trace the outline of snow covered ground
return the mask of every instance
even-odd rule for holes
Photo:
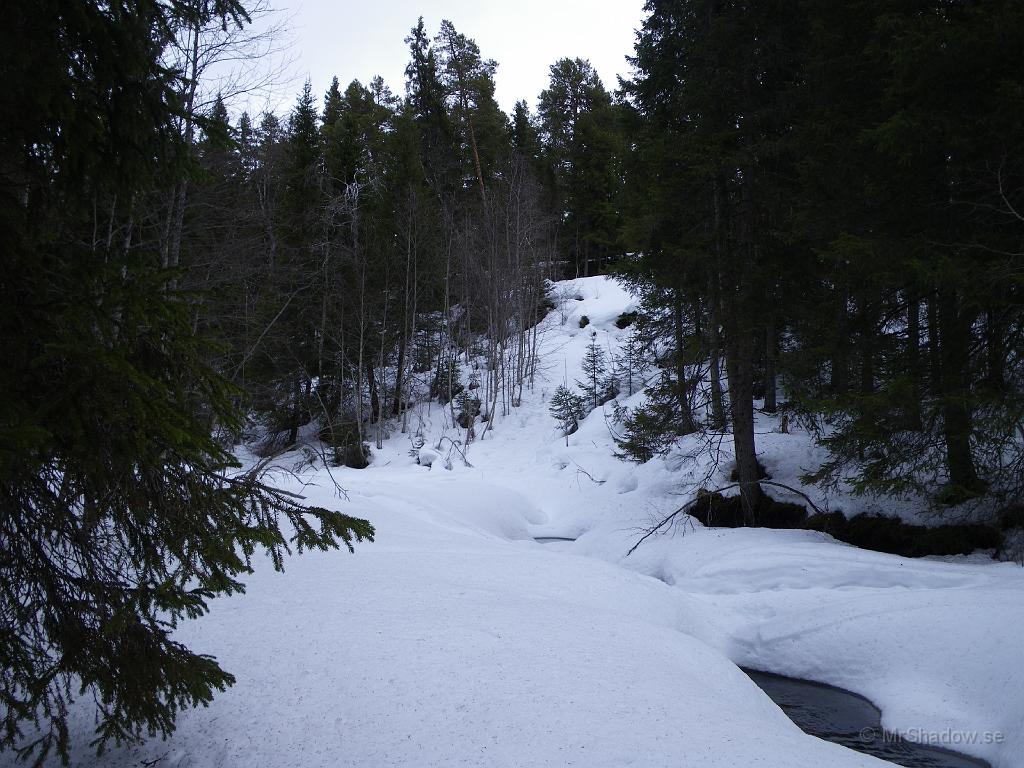
[[[722,481],[728,466],[712,471],[709,458],[690,459],[696,444],[638,467],[616,460],[603,413],[592,413],[565,445],[547,411],[547,400],[565,374],[573,380],[591,331],[612,348],[627,334],[612,323],[631,303],[620,287],[602,278],[589,278],[566,289],[571,304],[545,321],[546,378],[484,439],[469,446],[469,468],[453,454],[450,469],[415,465],[408,436],[394,433],[367,470],[331,470],[349,495],[338,499],[324,469],[308,468],[302,475],[309,500],[371,519],[378,540],[348,553],[312,553],[288,560],[284,575],[265,564],[248,581],[248,594],[215,601],[211,615],[181,627],[180,638],[195,650],[215,655],[239,681],[205,710],[184,712],[172,740],[111,752],[98,761],[82,748],[74,764],[176,768],[283,766],[884,766],[883,762],[805,735],[737,668],[737,664],[830,683],[865,695],[882,708],[884,727],[987,759],[997,768],[1024,767],[1024,568],[979,557],[915,560],[858,550],[811,531],[707,530],[695,523],[648,541],[626,558],[641,529],[680,505],[699,483]],[[816,461],[816,450],[802,434],[778,434],[767,418],[758,425],[762,459],[775,478],[791,484]],[[429,446],[436,446],[444,427],[437,404],[417,414]],[[89,708],[76,711],[75,735],[81,747],[93,725]],[[844,498],[830,501],[853,513],[878,502]],[[537,544],[543,535],[579,538],[569,545]]]

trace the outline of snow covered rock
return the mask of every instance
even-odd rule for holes
[[[417,463],[420,465],[432,468],[435,462],[439,462],[442,458],[440,453],[434,449],[425,447],[419,449],[417,459]]]

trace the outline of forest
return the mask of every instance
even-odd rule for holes
[[[328,549],[374,538],[367,521],[306,503],[249,471],[236,475],[235,446],[245,445],[266,462],[305,444],[337,466],[363,470],[393,432],[423,444],[413,406],[431,400],[461,433],[460,452],[490,436],[538,384],[542,319],[561,304],[551,281],[608,274],[640,298],[637,310],[619,318],[629,333],[628,352],[606,360],[595,342],[582,370],[567,371],[553,410],[565,441],[587,413],[641,388],[633,373],[652,370],[643,402],[615,410],[610,422],[620,460],[643,465],[689,437],[730,442],[744,525],[758,526],[770,501],[759,456],[756,414],[773,414],[812,433],[828,457],[803,482],[885,498],[921,497],[943,521],[1024,521],[1024,5],[1013,0],[762,0],[648,0],[626,79],[604,84],[586,58],[553,61],[548,86],[504,113],[495,99],[496,62],[451,21],[410,20],[404,84],[335,80],[323,95],[307,83],[286,114],[229,112],[230,99],[202,97],[202,66],[251,20],[238,0],[118,0],[108,3],[19,0],[3,35],[0,147],[0,328],[6,363],[0,374],[0,615],[2,746],[29,756],[68,755],[66,709],[73,686],[96,692],[99,745],[172,730],[178,709],[205,703],[234,680],[215,663],[172,639],[177,620],[205,614],[209,597],[240,591],[254,552],[268,549],[277,568],[289,549]],[[25,747],[22,730],[33,722],[44,734]],[[136,664],[138,680],[116,673]]]
[[[387,419],[399,419],[424,386],[464,421],[509,413],[534,375],[537,321],[546,312],[546,279],[615,273],[645,300],[636,328],[635,355],[656,360],[662,374],[646,407],[623,416],[623,455],[642,462],[693,431],[732,432],[745,509],[755,521],[760,496],[753,418],[755,399],[767,413],[781,408],[814,428],[831,454],[814,481],[849,479],[864,493],[931,495],[941,505],[981,498],[1017,504],[1024,476],[1020,291],[1023,196],[1021,17],[1016,3],[777,3],[651,3],[637,42],[632,75],[611,94],[585,59],[557,60],[534,111],[522,100],[508,117],[494,103],[495,64],[447,20],[432,38],[421,20],[410,32],[404,99],[381,82],[333,84],[321,101],[306,87],[288,117],[242,115],[232,124],[220,103],[203,120],[194,151],[202,172],[180,210],[182,288],[197,292],[194,327],[223,346],[216,364],[246,391],[269,449],[295,444],[300,427],[313,422],[344,464],[360,466]],[[475,392],[459,392],[457,370],[485,358]]]

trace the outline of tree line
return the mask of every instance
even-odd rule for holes
[[[752,523],[762,502],[755,430],[756,408],[803,423],[828,450],[828,460],[806,480],[866,493],[923,495],[945,505],[976,499],[1008,505],[1020,496],[1022,472],[1020,260],[1022,216],[1020,11],[1014,3],[923,1],[894,7],[882,2],[652,2],[637,38],[632,75],[611,95],[584,59],[556,61],[534,112],[521,100],[507,117],[494,102],[495,64],[447,20],[431,38],[422,20],[410,31],[404,98],[396,97],[381,80],[331,87],[320,103],[307,85],[288,118],[242,116],[232,125],[220,104],[195,148],[205,173],[189,201],[184,276],[197,291],[196,325],[223,343],[219,363],[249,394],[248,408],[270,439],[267,450],[295,443],[303,426],[313,425],[345,464],[365,464],[364,440],[381,440],[389,419],[409,430],[408,405],[424,393],[444,401],[471,441],[479,413],[486,433],[536,379],[537,321],[544,315],[546,279],[612,272],[644,298],[632,345],[656,353],[660,369],[644,406],[617,415],[624,425],[619,448],[626,457],[644,461],[695,431],[731,436],[744,507]],[[459,369],[468,366],[472,391],[461,392]]]
[[[622,87],[630,143],[621,206],[623,247],[638,254],[619,263],[618,273],[645,298],[646,338],[664,350],[664,375],[646,406],[629,415],[622,445],[640,461],[694,430],[731,430],[745,515],[755,523],[762,500],[754,427],[755,407],[805,421],[828,451],[828,460],[807,479],[828,486],[847,481],[861,493],[924,495],[943,505],[978,499],[1006,506],[1019,505],[1024,487],[1024,441],[1021,264],[1024,230],[1024,8],[1016,2],[825,0],[743,3],[724,0],[649,1],[636,46],[633,75]]]
[[[445,20],[432,38],[421,18],[406,39],[409,50],[404,99],[394,95],[381,79],[341,87],[336,77],[321,103],[308,83],[285,120],[266,112],[255,121],[246,113],[232,123],[222,101],[215,102],[195,147],[201,173],[183,210],[182,288],[194,291],[196,332],[222,344],[217,366],[243,388],[268,452],[297,443],[301,429],[311,424],[344,464],[366,466],[366,443],[381,440],[392,418],[407,432],[410,403],[428,394],[450,405],[450,418],[467,428],[466,441],[475,438],[475,414],[486,414],[483,432],[493,428],[494,418],[519,404],[524,386],[534,383],[537,364],[537,324],[547,311],[547,279],[604,270],[616,254],[622,135],[621,112],[587,60],[564,59],[555,63],[535,115],[522,100],[507,117],[494,100],[496,63],[483,57],[476,43]],[[473,365],[473,393],[463,393],[459,372]]]

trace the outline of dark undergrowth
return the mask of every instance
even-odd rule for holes
[[[752,522],[753,526],[780,529],[804,529],[824,532],[839,540],[864,549],[911,557],[969,554],[977,550],[1000,550],[1004,542],[1000,526],[978,524],[949,524],[930,527],[905,523],[897,518],[863,513],[850,518],[839,512],[808,514],[806,509],[800,505],[778,501],[765,494],[751,521],[746,519],[738,496],[725,497],[720,494],[701,491],[689,511],[690,515],[709,527],[744,527]]]

